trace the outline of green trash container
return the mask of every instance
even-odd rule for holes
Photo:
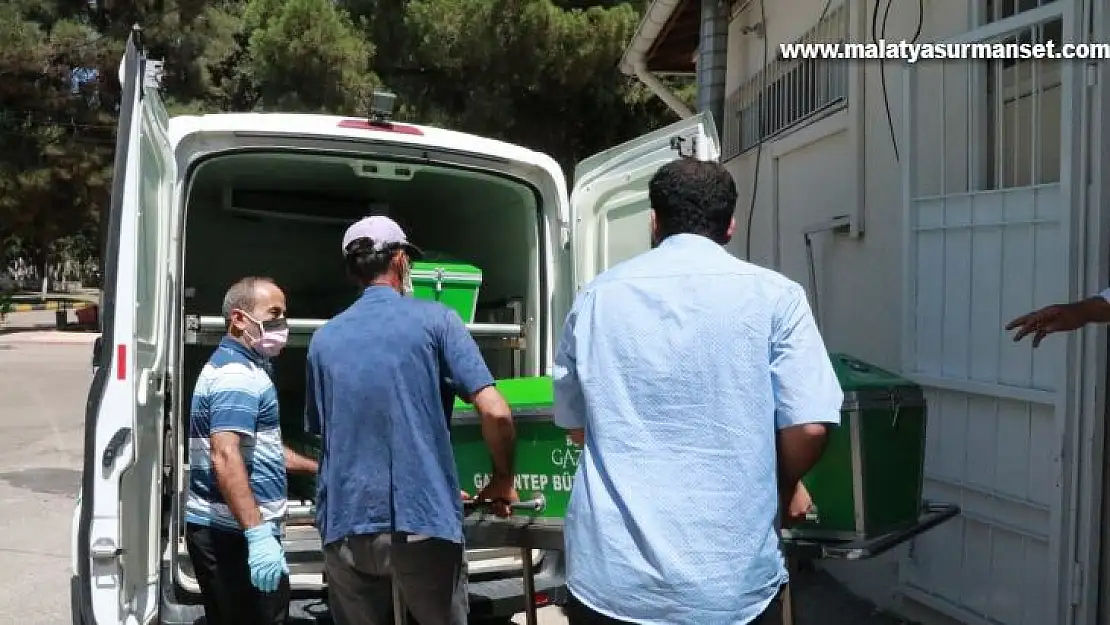
[[[412,265],[412,283],[414,291],[413,296],[417,298],[438,301],[456,311],[465,323],[473,323],[475,316],[479,290],[483,279],[482,271],[477,267],[461,262],[438,260],[414,261]]]
[[[791,528],[790,535],[802,538],[852,540],[867,539],[911,526],[917,522],[921,513],[926,422],[925,400],[920,387],[909,380],[844,354],[830,354],[831,359],[844,393],[840,427],[831,429],[827,448],[820,461],[802,480],[814,502],[816,518]]]
[[[516,486],[521,500],[530,500],[537,491],[545,497],[545,508],[540,511],[518,511],[513,514],[560,520],[565,516],[571,488],[582,449],[571,442],[566,431],[553,423],[553,386],[551,377],[506,378],[495,383],[513,410],[517,440],[515,456]],[[490,454],[482,436],[480,419],[471,406],[459,400],[455,403],[452,421],[452,441],[461,488],[473,496],[489,481],[491,469]]]

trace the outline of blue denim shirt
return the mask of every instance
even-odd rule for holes
[[[317,488],[317,525],[325,545],[353,535],[400,531],[462,543],[462,507],[443,389],[446,380],[452,380],[452,390],[466,398],[494,382],[477,346],[460,317],[442,304],[403,297],[388,287],[369,287],[358,301],[317,330],[309,346],[306,387],[306,431],[321,436],[321,454]]]

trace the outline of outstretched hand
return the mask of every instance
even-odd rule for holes
[[[1075,303],[1050,305],[1017,318],[1008,323],[1006,327],[1006,331],[1017,330],[1013,338],[1016,343],[1032,333],[1032,344],[1034,348],[1038,347],[1043,339],[1050,334],[1075,330],[1081,327],[1090,321],[1084,307],[1084,302],[1073,302]]]

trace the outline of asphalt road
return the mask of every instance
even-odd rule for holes
[[[29,625],[57,625],[70,622],[69,588],[71,516],[81,475],[83,408],[91,373],[89,366],[90,345],[28,343],[18,334],[0,336],[0,607],[0,623],[25,623]]]

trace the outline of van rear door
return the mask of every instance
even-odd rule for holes
[[[615,264],[650,248],[648,182],[660,167],[683,156],[695,156],[701,160],[717,160],[720,155],[719,139],[711,115],[700,113],[586,159],[576,167],[571,197],[572,231],[576,288],[580,289],[594,277]]]
[[[112,196],[107,222],[104,291],[101,310],[102,332],[95,358],[97,366],[86,407],[84,468],[76,540],[76,618],[86,624],[149,623],[157,613],[161,549],[161,521],[165,356],[168,334],[169,260],[174,257],[170,245],[170,221],[173,214],[175,166],[167,136],[168,116],[158,96],[153,64],[148,64],[133,37],[128,43],[121,70],[123,90],[116,147]]]

